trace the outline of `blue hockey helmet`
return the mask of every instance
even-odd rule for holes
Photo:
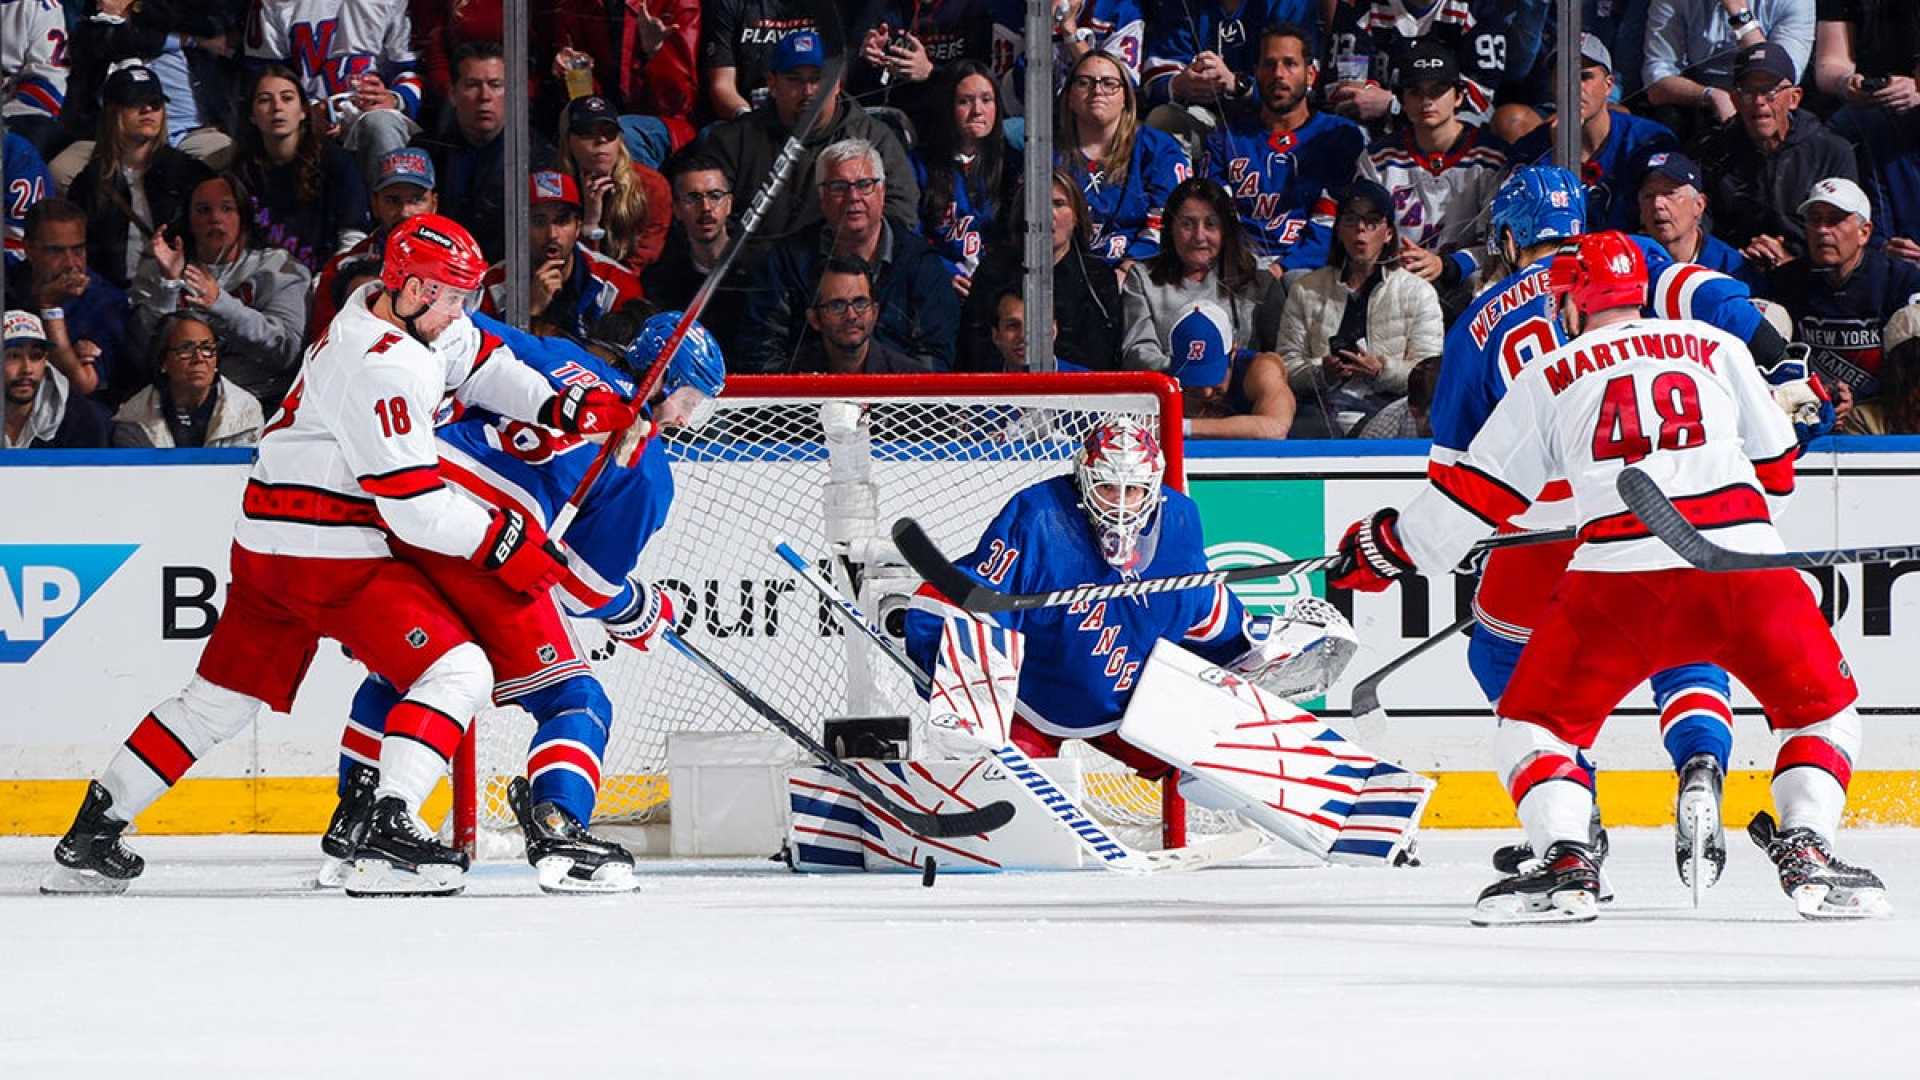
[[[719,397],[725,385],[725,363],[720,347],[709,331],[696,320],[691,325],[667,366],[662,386],[665,393],[670,394],[682,387],[692,387],[710,399]],[[628,347],[624,359],[625,366],[637,375],[648,369],[672,335],[683,313],[678,310],[656,313],[648,319]]]
[[[1571,171],[1553,166],[1528,165],[1518,168],[1501,184],[1491,204],[1488,242],[1498,254],[1501,238],[1510,234],[1516,247],[1522,248],[1548,241],[1566,239],[1584,232],[1586,213],[1584,187]]]

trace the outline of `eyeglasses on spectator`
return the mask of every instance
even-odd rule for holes
[[[1071,86],[1075,89],[1090,95],[1096,92],[1103,94],[1116,94],[1122,91],[1125,84],[1121,79],[1113,77],[1097,77],[1081,75],[1071,79]]]
[[[849,299],[836,299],[817,303],[813,306],[815,311],[822,311],[836,318],[843,318],[851,312],[856,315],[864,315],[874,308],[874,301],[866,296]]]
[[[864,196],[871,193],[883,182],[879,179],[870,177],[850,181],[846,180],[835,180],[822,182],[819,186],[821,190],[837,198],[844,198],[853,190]]]

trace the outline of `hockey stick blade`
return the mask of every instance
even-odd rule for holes
[[[669,644],[729,690],[763,719],[803,747],[821,763],[866,798],[911,831],[925,837],[944,838],[985,835],[1011,822],[1015,812],[1011,803],[1003,800],[970,810],[955,812],[922,812],[902,806],[874,782],[837,757],[804,729],[798,726],[708,656],[669,628],[663,633]]]
[[[1337,554],[1173,576],[1100,584],[1087,584],[1042,593],[1020,594],[1000,593],[973,580],[951,563],[911,517],[896,520],[891,532],[896,547],[914,570],[959,607],[976,612],[1027,610],[1201,588],[1241,581],[1274,578],[1334,569],[1343,559]],[[1575,536],[1571,529],[1495,535],[1477,543],[1468,557],[1495,549],[1568,540]]]
[[[1377,713],[1383,713],[1378,694],[1379,688],[1388,678],[1422,655],[1472,624],[1474,616],[1469,614],[1395,658],[1356,684],[1350,696],[1349,713],[1356,720],[1368,718]]]
[[[1615,485],[1624,502],[1655,536],[1693,567],[1715,573],[1767,569],[1815,569],[1846,564],[1892,562],[1920,559],[1920,545],[1898,545],[1765,553],[1739,552],[1714,544],[1680,513],[1651,477],[1631,465],[1622,470]]]

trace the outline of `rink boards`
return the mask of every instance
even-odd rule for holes
[[[54,832],[70,817],[80,778],[98,769],[143,713],[188,677],[223,596],[228,540],[250,454],[244,451],[8,452],[0,460],[0,676],[0,832]],[[1403,504],[1425,482],[1423,443],[1190,443],[1186,466],[1216,567],[1319,554],[1354,520],[1383,505]],[[291,716],[267,716],[252,732],[209,755],[189,781],[140,823],[149,832],[312,831],[329,812],[340,717],[363,671],[333,648],[324,648]],[[1859,677],[1868,735],[1855,780],[1855,806],[1870,820],[1920,824],[1920,671],[1911,645],[1920,634],[1920,585],[1904,579],[1918,564],[1847,568],[1810,578]],[[1510,821],[1508,798],[1485,768],[1489,711],[1464,667],[1463,642],[1449,642],[1386,683],[1381,698],[1395,719],[1350,733],[1377,752],[1441,778],[1427,824],[1487,827]],[[1801,491],[1782,522],[1790,546],[1817,547],[1912,540],[1919,531],[1920,439],[1854,439],[1805,456],[1798,471]],[[1346,685],[1453,620],[1467,601],[1469,582],[1456,578],[1353,599],[1352,612],[1363,646],[1346,678],[1321,705],[1338,726],[1346,721]],[[1669,812],[1672,786],[1645,691],[1626,701],[1598,745],[1603,802],[1620,823],[1658,823]],[[1773,751],[1751,699],[1740,693],[1729,814],[1765,804],[1764,773]],[[1320,588],[1316,580],[1294,579],[1243,586],[1240,596],[1258,611]],[[760,545],[763,537],[717,535],[715,545]]]

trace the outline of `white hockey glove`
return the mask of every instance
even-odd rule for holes
[[[1836,422],[1836,410],[1829,393],[1811,366],[1811,348],[1804,343],[1796,342],[1789,345],[1783,355],[1770,367],[1760,367],[1760,372],[1769,384],[1775,400],[1794,425],[1798,442],[1803,446],[1812,439],[1831,432]]]
[[[643,652],[647,651],[663,627],[671,627],[676,620],[676,610],[672,594],[649,582],[634,581],[635,603],[626,611],[603,620],[604,629],[611,638]]]
[[[1015,714],[1020,666],[1024,656],[1024,634],[957,613],[944,619],[932,689],[913,741],[915,759],[972,759],[1006,746]]]
[[[1320,695],[1340,677],[1357,649],[1357,638],[1351,624],[1332,603],[1317,597],[1303,597],[1292,602],[1284,616],[1249,616],[1245,632],[1254,645],[1229,665],[1231,670],[1244,676],[1261,689],[1297,703]]]

